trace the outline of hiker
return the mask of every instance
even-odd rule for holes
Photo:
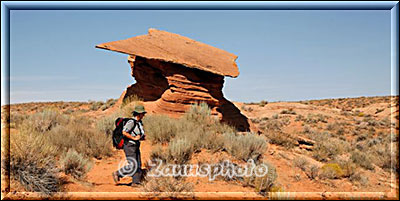
[[[132,186],[139,184],[142,176],[141,163],[140,145],[140,141],[145,140],[145,136],[143,127],[142,120],[146,113],[144,106],[139,105],[135,107],[135,108],[132,114],[133,115],[133,119],[128,120],[124,126],[122,132],[124,136],[125,140],[124,139],[123,149],[125,153],[128,164],[117,171],[112,173],[113,179],[116,184],[122,177],[127,176],[132,176]]]

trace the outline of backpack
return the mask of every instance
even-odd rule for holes
[[[126,139],[125,137],[122,133],[124,125],[130,120],[133,120],[135,124],[134,129],[136,126],[136,120],[132,118],[122,118],[120,117],[115,120],[115,128],[113,131],[112,138],[113,146],[117,149],[123,149],[124,143]]]

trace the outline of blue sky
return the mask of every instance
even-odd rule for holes
[[[145,34],[150,27],[179,34],[238,55],[237,63],[241,74],[236,78],[227,78],[223,89],[225,97],[233,101],[254,102],[263,100],[274,101],[289,101],[328,98],[391,95],[390,32],[390,11],[271,11],[181,11],[175,10],[143,11],[86,11],[12,10],[10,16],[10,103],[46,101],[71,101],[106,100],[110,98],[118,98],[124,89],[135,81],[130,74],[130,68],[127,62],[127,55],[94,48],[98,44]]]

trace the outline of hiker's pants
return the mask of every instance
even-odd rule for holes
[[[141,178],[141,161],[140,146],[140,142],[136,140],[136,144],[135,144],[128,142],[124,145],[123,149],[125,153],[127,161],[127,165],[118,170],[118,173],[120,177],[128,176],[132,176],[132,182],[135,183],[139,183]]]

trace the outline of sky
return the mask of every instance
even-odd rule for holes
[[[146,34],[150,27],[179,34],[230,52],[238,56],[237,63],[241,74],[236,78],[226,77],[223,92],[227,99],[240,102],[279,101],[291,101],[332,98],[391,95],[390,11],[381,10],[377,11],[325,10],[284,11],[272,10],[233,11],[203,10],[192,11],[176,10],[117,10],[113,11],[79,10],[11,10],[10,18],[10,103],[53,101],[104,101],[111,98],[118,98],[127,86],[135,82],[130,73],[130,67],[127,61],[127,55],[95,48],[97,44],[124,39]]]

